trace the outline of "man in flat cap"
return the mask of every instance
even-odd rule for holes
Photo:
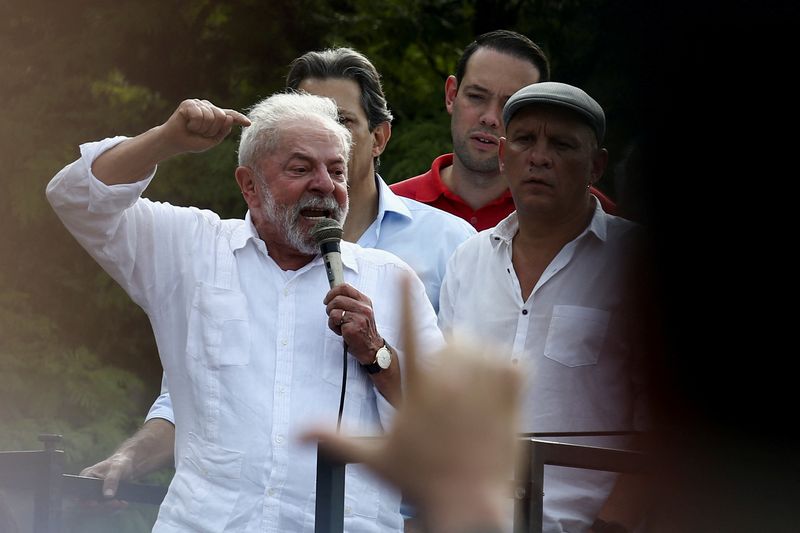
[[[581,89],[561,83],[545,82],[525,86],[511,96],[502,110],[506,133],[499,143],[500,167],[507,181],[517,209],[496,226],[469,239],[451,256],[441,291],[439,322],[446,335],[458,329],[506,345],[525,376],[522,412],[523,432],[558,433],[557,441],[608,447],[627,447],[630,436],[562,436],[566,434],[633,431],[645,421],[636,326],[631,326],[634,290],[632,258],[643,236],[639,225],[606,213],[589,189],[602,176],[609,157],[602,145],[606,120],[601,106]],[[549,466],[545,467],[543,532],[625,531],[637,521],[629,512],[615,511],[609,497],[618,477],[613,473]]]

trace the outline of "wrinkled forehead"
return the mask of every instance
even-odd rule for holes
[[[295,150],[300,149],[314,153],[325,154],[329,157],[333,154],[338,154],[346,160],[349,156],[351,138],[348,130],[336,121],[323,119],[319,117],[312,117],[308,119],[297,119],[287,122],[277,130],[277,139],[276,150],[284,152],[288,150]]]

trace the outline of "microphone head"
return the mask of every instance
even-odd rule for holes
[[[343,234],[343,230],[339,222],[330,218],[321,218],[311,230],[311,234],[317,244],[319,245],[326,242],[339,241],[341,240]]]

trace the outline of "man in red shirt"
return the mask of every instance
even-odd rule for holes
[[[442,155],[435,159],[430,170],[423,174],[391,185],[392,192],[431,205],[465,219],[479,231],[493,227],[515,209],[506,181],[500,174],[497,151],[498,140],[504,133],[501,110],[509,97],[519,89],[530,84],[549,80],[549,62],[541,48],[525,36],[508,30],[497,30],[481,35],[465,49],[457,65],[455,74],[448,77],[445,84],[445,105],[451,116],[451,131],[454,153]],[[605,212],[615,213],[616,207],[612,201],[592,186],[591,191],[598,198]]]

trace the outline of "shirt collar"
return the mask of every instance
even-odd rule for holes
[[[231,238],[231,245],[233,251],[243,248],[249,240],[260,240],[260,236],[258,234],[256,229],[253,224],[249,210],[245,213],[244,224],[239,224],[235,229]]]
[[[382,221],[386,213],[395,213],[408,219],[412,219],[412,214],[406,205],[400,197],[391,191],[390,188],[376,172],[375,177],[378,196],[378,207],[377,220]]]
[[[355,249],[359,245],[345,241],[341,241],[341,252],[342,262],[344,267],[353,271],[358,275],[358,266],[355,255]],[[321,255],[320,257],[319,255],[317,260],[322,261]]]
[[[599,200],[594,195],[590,195],[595,206],[592,217],[588,226],[584,233],[590,232],[595,234],[598,239],[604,242],[607,240],[607,220],[608,216],[604,211]]]
[[[502,242],[510,245],[519,228],[518,220],[516,211],[515,210],[493,228],[489,230],[491,239],[491,244],[496,247]],[[593,233],[600,241],[606,241],[607,237],[607,215],[602,208],[601,204],[595,196],[591,195],[591,199],[594,203],[594,209],[592,217],[587,227],[576,239],[576,240],[589,233]]]
[[[427,173],[423,174],[418,186],[416,193],[416,199],[421,202],[426,203],[432,202],[444,194],[448,191],[443,182],[440,173],[442,168],[452,165],[453,161],[453,153],[448,153],[437,157],[432,163],[431,168]]]
[[[268,255],[265,243],[259,236],[251,218],[249,209],[244,218],[244,224],[238,224],[234,230],[231,239],[231,246],[233,251],[239,250],[247,245],[248,241],[252,240],[254,245]],[[358,271],[357,262],[352,247],[343,240],[341,243],[341,253],[343,266],[352,270],[357,273]],[[321,255],[318,253],[311,263],[322,263]]]
[[[491,244],[496,248],[500,243],[504,243],[510,245],[519,228],[518,220],[516,211],[512,211],[507,217],[502,220],[494,227],[488,230],[491,238],[490,239]]]

